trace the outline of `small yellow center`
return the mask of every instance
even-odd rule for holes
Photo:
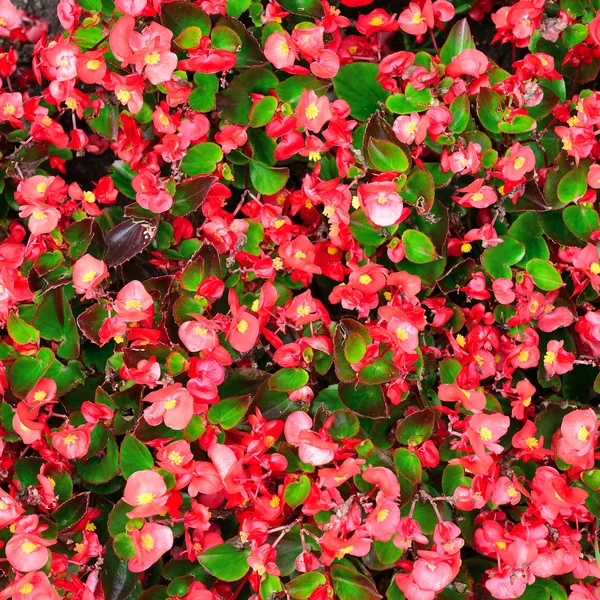
[[[472,249],[472,245],[469,243],[463,243],[461,246],[461,252],[463,253],[467,253],[471,251]]]
[[[379,195],[377,199],[378,204],[383,205],[385,205],[387,202],[387,197],[383,195]]]
[[[30,594],[34,589],[34,586],[30,583],[28,582],[19,589],[19,593],[26,595]]]
[[[42,390],[40,390],[34,393],[34,400],[39,402],[45,400],[47,396],[46,392]]]
[[[87,69],[94,71],[99,69],[101,67],[101,63],[99,60],[93,59],[89,61],[86,64]]]
[[[13,105],[9,104],[3,108],[3,112],[8,115],[10,115],[14,114],[16,109],[15,108]]]
[[[64,444],[67,446],[73,445],[77,442],[78,438],[76,434],[68,434],[64,439]]]
[[[94,271],[87,271],[82,277],[82,281],[86,283],[92,282],[95,276],[96,276],[96,272]]]
[[[269,448],[273,447],[276,441],[275,437],[273,436],[266,436],[265,439],[265,445]]]
[[[270,499],[269,504],[272,508],[276,508],[279,507],[280,503],[280,499],[278,496],[274,496]]]
[[[92,203],[96,202],[96,197],[93,191],[85,191],[83,194],[83,198],[85,202]]]
[[[305,317],[309,315],[311,311],[311,309],[309,305],[303,304],[304,305],[300,305],[297,309],[297,314],[303,317]]]
[[[141,537],[141,544],[144,549],[148,551],[152,550],[154,547],[154,538],[149,534],[143,534]]]
[[[248,330],[248,324],[246,320],[241,320],[237,325],[237,327],[236,327],[239,332],[243,334]]]
[[[551,351],[549,351],[545,353],[544,359],[544,363],[547,364],[551,364],[555,362],[556,358],[556,354]]]
[[[484,197],[482,193],[478,192],[476,193],[474,193],[471,197],[471,201],[474,202],[480,202]]]
[[[35,209],[32,213],[33,218],[40,221],[44,220],[47,218],[44,212],[38,209]]]
[[[174,399],[172,398],[166,401],[165,400],[164,406],[165,410],[170,410],[174,409],[177,405],[177,401]]]
[[[457,334],[456,339],[456,340],[458,344],[461,348],[465,346],[466,345],[466,341],[465,337],[461,334]]]
[[[145,505],[149,504],[154,501],[155,497],[155,494],[151,492],[142,492],[142,493],[138,495],[137,500],[138,504],[141,505]]]
[[[168,458],[171,462],[177,466],[180,466],[183,462],[183,457],[178,452],[174,451],[173,451],[168,454]]]
[[[370,25],[375,26],[379,26],[383,25],[384,22],[382,18],[378,16],[375,16],[369,23]]]
[[[313,103],[309,105],[308,106],[305,111],[305,115],[307,119],[312,120],[317,118],[319,114],[319,110],[316,104],[314,103]]]
[[[159,63],[160,59],[160,54],[157,52],[152,52],[148,54],[147,54],[144,59],[147,65],[155,65]]]
[[[506,542],[500,540],[496,542],[496,546],[501,550],[505,550],[507,546]]]
[[[378,512],[378,513],[376,518],[377,522],[381,523],[387,519],[389,514],[389,510],[387,509],[383,509]]]
[[[46,192],[47,188],[47,186],[45,182],[40,182],[36,187],[36,191],[41,194],[43,194]]]
[[[479,433],[482,440],[487,441],[491,440],[492,438],[492,431],[488,428],[484,426],[480,429]]]
[[[415,24],[420,24],[424,19],[422,16],[421,12],[417,12],[413,15],[412,22]]]
[[[401,327],[400,327],[396,329],[396,337],[402,341],[406,341],[409,337],[409,335],[405,328]]]
[[[306,259],[306,255],[303,251],[299,250],[294,254],[294,258],[299,259]]]
[[[71,110],[75,110],[79,107],[78,106],[77,100],[72,97],[69,97],[65,102],[66,106]]]
[[[372,282],[372,278],[367,274],[364,274],[359,277],[359,283],[361,283],[363,285],[367,285],[371,283]]]
[[[514,161],[514,168],[517,170],[521,169],[524,166],[525,162],[525,158],[523,157],[517,157]]]
[[[308,157],[310,161],[316,162],[320,160],[321,160],[322,157],[320,152],[316,151],[311,151]]]
[[[122,104],[126,104],[131,98],[131,94],[128,90],[122,89],[117,94],[117,98]]]
[[[515,488],[514,486],[510,485],[507,488],[507,495],[511,498],[512,498],[516,497],[519,493]]]
[[[140,300],[134,299],[130,299],[125,302],[125,308],[129,310],[130,309],[132,309],[140,311],[142,310],[142,305]]]
[[[409,135],[413,135],[416,133],[418,128],[417,123],[410,121],[406,127],[406,131]]]
[[[519,362],[525,362],[527,361],[529,357],[529,352],[526,350],[524,350],[519,353],[518,357],[517,357]]]
[[[0,511],[3,511],[7,509],[8,508],[8,504],[2,500],[0,498]]]
[[[168,117],[165,114],[161,113],[158,118],[159,121],[162,126],[168,126],[170,122]]]
[[[478,354],[473,357],[476,363],[480,366],[481,366],[484,364],[484,360],[482,356]]]
[[[532,399],[530,396],[523,401],[523,406],[525,407],[529,407],[531,403]]]
[[[589,436],[589,431],[583,426],[581,427],[580,427],[577,433],[577,437],[579,441],[586,442]]]
[[[597,275],[599,275],[600,273],[600,264],[597,262],[593,262],[590,266],[590,270],[592,274]]]
[[[197,326],[194,330],[197,335],[202,336],[202,337],[207,335],[208,334],[208,330],[205,328],[200,327],[202,326]]]
[[[284,56],[286,57],[289,55],[290,49],[289,45],[285,42],[281,41],[278,46],[279,53]]]
[[[45,115],[42,119],[41,122],[43,126],[48,127],[52,125],[52,120],[49,116]]]
[[[533,437],[528,437],[525,441],[526,446],[531,449],[533,449],[537,448],[539,443],[537,438]]]
[[[21,549],[28,555],[32,553],[40,547],[39,545],[27,540],[21,545]]]
[[[572,142],[570,138],[563,138],[562,141],[563,148],[567,151],[573,150],[572,149],[573,147]]]

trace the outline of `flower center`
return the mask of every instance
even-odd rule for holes
[[[597,275],[599,275],[600,273],[600,264],[597,262],[593,262],[590,266],[590,270],[592,274]]]
[[[21,545],[21,549],[28,555],[32,553],[40,547],[39,544],[36,544],[28,540]]]
[[[534,449],[538,447],[538,439],[534,437],[530,437],[525,440],[525,442],[526,446],[531,449]]]
[[[294,254],[294,258],[299,259],[306,259],[306,255],[303,251],[299,250]]]
[[[96,197],[93,191],[85,191],[83,194],[83,198],[85,202],[92,203],[96,202]]]
[[[319,114],[319,110],[316,104],[312,103],[306,108],[305,113],[306,118],[312,120],[317,118]]]
[[[122,104],[126,104],[131,98],[131,94],[128,90],[122,89],[117,94],[117,98]]]
[[[155,65],[159,63],[160,59],[160,54],[157,52],[151,52],[145,56],[144,61],[149,65]]]
[[[551,364],[555,362],[556,358],[556,354],[551,351],[549,351],[545,353],[544,359],[544,363],[547,364]]]
[[[383,509],[378,512],[378,513],[376,518],[377,522],[381,523],[387,519],[389,514],[389,510],[387,509]]]
[[[415,24],[420,24],[424,19],[422,16],[421,12],[417,12],[413,15],[412,22]]]
[[[359,277],[359,283],[361,283],[363,285],[367,285],[371,283],[372,282],[372,278],[367,274],[364,274]]]
[[[180,466],[183,462],[183,458],[178,452],[174,451],[173,451],[168,454],[168,459],[177,466]]]
[[[481,439],[485,441],[488,441],[492,439],[492,431],[488,428],[484,426],[483,428],[482,426],[479,432]]]
[[[28,595],[29,594],[34,590],[34,586],[32,584],[28,582],[19,589],[19,592],[24,595]]]
[[[90,70],[94,71],[100,68],[101,64],[101,62],[95,59],[91,59],[93,60],[88,61],[86,65],[86,67]]]
[[[68,434],[64,439],[64,443],[67,447],[68,446],[72,445],[77,442],[77,438],[78,439],[76,434]]]
[[[148,551],[152,550],[154,547],[154,538],[149,534],[143,534],[141,537],[141,544],[144,549]]]
[[[461,252],[463,253],[467,253],[471,251],[472,249],[472,245],[469,243],[463,243],[461,246]]]
[[[477,202],[481,201],[484,197],[482,193],[478,192],[473,194],[472,193],[471,200],[473,202]]]
[[[39,402],[45,400],[47,396],[46,392],[42,390],[41,390],[34,393],[34,400]]]
[[[526,350],[524,350],[519,353],[518,357],[517,357],[519,362],[523,362],[527,361],[529,357],[529,352]]]
[[[236,327],[239,332],[243,334],[248,330],[248,325],[247,321],[243,320],[241,320],[237,325],[237,327]]]
[[[581,427],[580,427],[577,433],[577,437],[579,441],[586,442],[589,436],[589,431],[583,426]]]
[[[379,26],[383,25],[384,22],[382,18],[378,16],[375,16],[369,23],[370,25],[375,26]]]
[[[33,218],[41,221],[46,219],[47,218],[44,212],[38,209],[35,209],[32,213]]]
[[[155,494],[151,492],[143,492],[138,495],[137,500],[138,504],[141,505],[145,505],[149,504],[154,501],[155,497]]]
[[[289,55],[290,49],[289,45],[285,42],[283,41],[279,43],[278,48],[280,54],[286,57]]]
[[[280,503],[280,498],[277,496],[273,496],[270,501],[269,504],[272,508],[276,508],[279,507]]]
[[[383,195],[379,195],[377,198],[377,200],[378,204],[383,205],[385,205],[387,202],[387,197]]]
[[[517,170],[521,169],[524,166],[525,162],[525,158],[523,157],[519,157],[515,159],[514,164],[514,168]]]
[[[13,105],[9,104],[3,108],[3,112],[8,115],[11,115],[15,113],[15,108]]]
[[[310,306],[304,304],[300,306],[299,306],[297,310],[297,314],[304,317],[308,316],[310,314],[311,310]]]
[[[136,310],[141,311],[142,309],[141,301],[136,299],[131,299],[126,301],[125,306],[126,309],[132,309]]]
[[[177,405],[177,401],[174,399],[172,398],[166,401],[165,400],[164,406],[166,410],[170,410],[174,409]]]
[[[396,331],[396,336],[402,341],[406,341],[409,337],[409,335],[405,328],[401,327],[398,327]]]

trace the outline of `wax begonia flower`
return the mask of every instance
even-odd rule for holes
[[[133,280],[124,286],[117,295],[114,306],[117,316],[122,320],[126,321],[139,322],[152,316],[154,309],[154,303],[151,296],[146,290],[141,282],[137,280]]]
[[[170,527],[156,523],[147,523],[140,529],[133,529],[129,534],[135,550],[135,555],[128,561],[128,568],[131,572],[136,573],[144,572],[154,564],[167,552],[172,548],[174,541],[173,533]]]
[[[144,418],[149,425],[156,426],[163,422],[168,427],[174,430],[183,430],[189,423],[194,413],[193,399],[190,393],[178,383],[177,383],[152,392],[143,398],[143,401],[152,403],[144,411]]]
[[[93,297],[93,290],[105,279],[109,277],[108,268],[104,262],[95,258],[88,254],[84,254],[73,266],[73,279],[75,290],[78,294],[83,294],[87,298]]]
[[[60,218],[60,214],[58,210],[42,202],[33,200],[26,204],[19,209],[19,217],[24,218],[29,217],[28,223],[28,227],[31,233],[36,236],[46,234],[52,232],[57,226]]]
[[[393,182],[384,182],[382,181],[359,185],[358,194],[361,204],[370,220],[376,225],[383,227],[389,226],[394,224],[401,218],[403,210],[403,202],[401,197],[397,192],[397,185]]]
[[[469,426],[467,430],[467,435],[470,442],[478,456],[483,456],[486,449],[493,453],[497,454],[502,452],[502,446],[497,443],[501,437],[505,435],[510,424],[509,417],[499,414],[494,414],[490,415],[484,414],[476,414],[470,418]]]
[[[557,447],[557,453],[560,459],[568,464],[572,464],[581,469],[590,469],[593,465],[594,457],[595,440],[599,425],[595,413],[592,408],[583,410],[576,410],[569,413],[563,418],[560,430],[561,434]]]
[[[141,517],[140,518],[153,516],[165,511],[168,498],[166,494],[167,488],[163,478],[159,473],[149,470],[141,470],[133,473],[127,481],[123,495],[123,500],[128,504],[135,508],[126,514],[131,518]]]
[[[71,459],[84,457],[89,448],[91,440],[90,438],[91,428],[89,425],[83,425],[75,428],[68,426],[61,430],[51,434],[52,446],[62,455],[66,458]]]
[[[297,127],[305,127],[306,129],[315,133],[319,133],[323,127],[332,117],[329,99],[325,96],[318,97],[314,91],[304,89],[296,108],[297,123]]]
[[[265,56],[269,62],[278,69],[286,69],[292,67],[297,57],[297,54],[294,43],[291,37],[287,32],[275,31],[266,39],[264,50]]]
[[[17,571],[26,573],[41,570],[46,564],[50,557],[49,547],[55,544],[56,540],[48,540],[43,538],[38,534],[45,530],[48,526],[39,525],[39,519],[37,515],[28,515],[20,518],[16,523],[14,527],[14,534],[7,543],[5,550],[7,559],[10,565]]]
[[[284,430],[284,434],[288,442],[298,447],[299,455],[302,461],[317,466],[326,464],[333,460],[338,445],[323,435],[318,434],[312,431],[312,420],[308,414],[298,411],[291,414],[286,420]]]

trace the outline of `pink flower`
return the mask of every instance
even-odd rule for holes
[[[367,530],[372,538],[377,541],[387,542],[391,539],[395,532],[400,520],[400,510],[396,503],[382,495],[378,498],[377,503],[373,510],[365,521]]]
[[[600,164],[593,163],[590,167],[587,176],[587,185],[594,189],[600,189]],[[0,101],[1,103],[1,96]]]
[[[564,341],[552,340],[548,342],[543,362],[546,371],[550,377],[554,377],[556,375],[561,375],[572,370],[575,358],[573,354],[563,349]]]
[[[393,317],[389,322],[387,326],[387,330],[392,337],[393,343],[399,347],[403,352],[410,353],[414,353],[418,346],[418,330],[414,325],[397,317]]]
[[[315,92],[304,89],[296,108],[297,123],[297,127],[303,127],[307,130],[319,133],[322,128],[332,117],[329,100],[326,96],[318,97]]]
[[[286,441],[298,447],[300,459],[305,463],[317,466],[323,465],[329,463],[334,457],[337,444],[333,442],[325,435],[316,433],[311,430],[312,426],[312,420],[309,415],[301,411],[297,411],[288,416],[285,423],[284,430]]]
[[[593,467],[594,459],[595,440],[598,429],[598,423],[596,415],[592,408],[572,411],[563,418],[560,431],[561,437],[558,442],[557,451],[558,456],[566,463],[573,465],[581,469],[589,469]]]
[[[427,591],[438,592],[445,588],[454,578],[454,574],[451,566],[444,560],[445,556],[432,552],[419,551],[419,554],[425,554],[426,557],[418,559],[414,564],[412,575],[415,583],[423,590]]]
[[[483,414],[479,413],[471,417],[469,421],[469,426],[467,430],[467,436],[471,445],[478,456],[483,457],[486,449],[493,453],[499,454],[503,452],[502,446],[496,442],[504,435],[505,435],[510,424],[510,418],[500,414]]]
[[[530,147],[522,146],[517,142],[510,148],[510,154],[505,157],[498,162],[498,166],[502,169],[502,174],[508,181],[515,182],[519,182],[526,174],[535,168],[535,156]]]
[[[19,216],[22,218],[30,217],[28,223],[28,227],[33,236],[38,236],[52,232],[56,227],[60,219],[60,212],[56,209],[40,201],[31,200],[30,203],[21,206],[19,210]]]
[[[83,458],[89,449],[90,443],[90,439],[91,425],[87,424],[75,428],[71,426],[67,426],[63,429],[59,431],[50,433],[53,447],[62,455],[68,459]]]
[[[254,347],[257,341],[260,330],[258,319],[248,311],[245,307],[241,307],[235,314],[227,334],[227,338],[233,348],[239,352],[243,353],[248,352]]]
[[[116,0],[115,5],[116,9],[121,13],[135,17],[141,15],[146,7],[147,4],[147,0]]]
[[[219,473],[213,463],[202,461],[195,461],[192,469],[178,480],[177,488],[180,489],[186,486],[188,492],[191,497],[195,497],[199,494],[215,494],[221,491],[224,486]]]
[[[433,28],[434,24],[432,7],[431,6],[431,1],[425,3],[424,9],[417,3],[411,2],[407,8],[401,12],[398,18],[398,22],[400,29],[406,33],[417,36],[421,36],[427,32],[428,28]]]
[[[99,285],[99,283],[109,276],[108,270],[106,264],[102,261],[95,258],[89,254],[86,254],[78,260],[73,267],[73,281],[76,293],[85,295],[85,299],[93,297],[93,289]]]
[[[150,470],[142,470],[134,473],[130,476],[125,487],[123,498],[124,502],[136,508],[126,514],[131,518],[144,517],[148,517],[156,515],[166,511],[166,505],[168,498],[166,495],[167,489],[164,481],[161,475],[154,471]]]
[[[172,530],[169,527],[155,523],[146,523],[140,530],[134,529],[129,533],[136,552],[135,556],[129,560],[128,567],[131,572],[138,573],[146,571],[162,557],[167,552],[172,548],[174,539]]]
[[[15,499],[0,488],[0,528],[3,528],[15,522],[25,511]]]
[[[62,596],[60,596],[43,571],[32,571],[15,580],[0,592],[0,600],[4,600],[11,598],[14,600],[61,600]]]
[[[267,38],[264,48],[265,57],[276,69],[288,69],[293,66],[297,56],[295,45],[290,35],[285,31],[276,31]]]
[[[154,310],[154,303],[151,296],[146,290],[141,282],[137,280],[133,280],[124,286],[118,293],[114,305],[114,309],[120,320],[137,322],[152,317]]]
[[[457,78],[466,75],[476,78],[484,74],[487,70],[490,63],[486,55],[482,51],[470,48],[462,51],[456,56],[452,60],[446,68],[446,75],[450,77]]]
[[[490,186],[483,185],[485,180],[483,179],[477,179],[465,187],[458,189],[457,192],[462,192],[466,195],[459,197],[453,197],[457,202],[463,206],[480,209],[485,208],[495,203],[497,199],[497,195],[494,189]]]
[[[428,119],[421,119],[418,113],[414,112],[409,115],[403,115],[395,119],[393,126],[393,131],[400,142],[407,144],[411,144],[416,141],[418,145],[421,144],[427,135],[427,129]]]
[[[219,345],[219,341],[217,335],[218,325],[211,321],[200,315],[192,314],[195,320],[187,321],[180,326],[179,331],[179,336],[186,348],[191,352],[198,352],[212,349]]]
[[[39,520],[38,515],[30,515],[21,518],[16,524],[14,529],[15,533],[11,539],[7,542],[5,550],[6,556],[10,564],[16,571],[25,572],[38,571],[44,567],[50,558],[50,554],[47,547],[55,544],[55,540],[45,540],[37,534],[47,529],[47,526],[38,526]]]
[[[400,488],[398,479],[391,470],[385,467],[377,467],[369,466],[362,475],[364,480],[377,486],[380,493],[391,499],[394,499],[398,497],[400,493]]]
[[[24,112],[23,108],[22,95],[17,92],[15,93],[4,93],[0,94],[0,121],[6,121],[15,122],[23,116]]]
[[[403,205],[402,199],[397,192],[397,185],[392,181],[379,181],[366,184],[361,184],[358,189],[358,196],[365,212],[369,219],[376,225],[383,227],[393,225],[402,217]]]
[[[152,405],[144,410],[144,417],[149,425],[156,426],[163,422],[168,427],[174,430],[183,430],[189,423],[194,413],[193,399],[190,393],[178,383],[177,383],[152,392],[142,399],[146,402],[150,402]]]

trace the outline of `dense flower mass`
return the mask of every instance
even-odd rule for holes
[[[60,31],[0,0],[0,600],[421,600],[448,599],[600,600],[600,468],[598,404],[600,393],[600,221],[596,203],[600,182],[600,1],[382,0],[59,0]]]

